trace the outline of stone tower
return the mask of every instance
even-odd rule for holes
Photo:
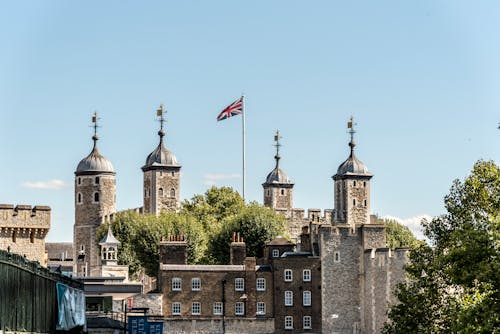
[[[276,210],[288,210],[293,208],[293,188],[294,184],[279,167],[279,162],[280,158],[279,151],[281,145],[279,140],[281,139],[279,132],[277,130],[274,139],[275,141],[276,153],[275,157],[276,163],[275,167],[268,175],[265,183],[262,184],[264,193],[264,205]]]
[[[158,133],[160,139],[159,144],[152,153],[148,155],[146,162],[142,169],[144,176],[143,196],[144,200],[143,209],[144,213],[156,214],[157,216],[162,211],[177,211],[180,204],[180,172],[181,166],[172,152],[167,149],[163,141],[165,134],[163,129],[164,117],[163,104],[157,111],[161,127]]]
[[[350,156],[339,166],[336,174],[332,177],[334,181],[334,201],[335,213],[332,218],[334,224],[347,224],[353,226],[359,224],[365,224],[370,222],[370,180],[373,175],[369,173],[367,168],[361,161],[357,159],[354,153],[355,143],[353,138],[355,132],[353,128],[354,124],[351,116],[348,126],[351,139],[349,143],[350,149]]]
[[[74,236],[75,266],[74,271],[77,276],[91,276],[99,272],[100,261],[99,250],[96,240],[96,230],[103,222],[105,218],[116,211],[115,204],[115,172],[111,162],[101,155],[97,147],[98,136],[97,135],[97,114],[95,113],[92,119],[94,125],[93,148],[89,155],[80,161],[75,172],[75,213]]]

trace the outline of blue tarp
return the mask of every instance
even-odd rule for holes
[[[85,296],[82,290],[75,289],[61,283],[56,283],[58,307],[58,318],[56,328],[58,330],[69,330],[78,326],[85,326]]]

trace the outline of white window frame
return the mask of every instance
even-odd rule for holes
[[[285,316],[285,329],[293,329],[293,317],[291,316]]]
[[[303,292],[303,306],[311,306],[312,304],[312,296],[311,291],[306,291],[308,290],[304,291]]]
[[[311,329],[312,327],[312,317],[310,316],[303,316],[303,329]]]
[[[293,280],[293,271],[290,269],[285,269],[284,272],[284,281],[287,282],[292,282]]]
[[[201,313],[201,303],[199,302],[192,302],[191,310],[191,314],[194,315],[200,315]]]
[[[306,282],[310,282],[311,280],[311,270],[309,269],[304,269],[303,272],[303,281]]]
[[[259,315],[265,315],[266,313],[266,304],[263,302],[257,302],[256,309],[256,314]]]
[[[194,291],[200,291],[201,289],[201,279],[197,277],[191,279],[191,290]]]
[[[235,278],[234,287],[235,285],[235,291],[245,291],[245,283],[244,278]]]
[[[272,257],[279,257],[279,249],[273,249],[272,252]]]
[[[340,253],[339,251],[335,251],[334,254],[334,261],[335,263],[339,263],[340,261]]]
[[[236,302],[235,305],[235,315],[244,315],[245,313],[245,306],[243,302]]]
[[[257,278],[256,283],[256,290],[259,291],[266,291],[266,279],[264,278]]]
[[[222,302],[214,302],[213,305],[213,315],[222,315],[223,313],[223,306]]]
[[[182,279],[178,277],[174,277],[172,280],[172,291],[182,291]]]
[[[284,292],[284,305],[287,306],[293,306],[293,292],[288,290]]]
[[[177,302],[173,302],[175,303],[172,303],[172,315],[181,315],[181,303]]]

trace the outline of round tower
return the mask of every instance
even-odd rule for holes
[[[332,218],[334,224],[347,224],[351,225],[366,224],[370,223],[370,179],[374,176],[368,172],[367,167],[355,156],[354,149],[356,145],[354,141],[354,125],[352,116],[348,124],[349,132],[351,139],[349,143],[350,151],[350,156],[339,166],[336,174],[332,177],[334,181],[334,205],[335,209]]]
[[[264,193],[264,205],[273,209],[284,209],[288,210],[293,208],[293,188],[294,184],[288,177],[279,167],[279,162],[281,158],[279,152],[281,146],[280,141],[281,138],[278,129],[274,137],[276,152],[275,158],[276,162],[275,168],[269,173],[266,179],[266,182],[262,184]]]
[[[97,137],[98,120],[97,115],[95,112],[92,121],[94,123],[93,148],[89,155],[80,161],[75,172],[75,220],[74,229],[75,273],[78,276],[91,276],[99,271],[100,261],[99,250],[96,240],[96,230],[103,222],[105,218],[116,211],[115,202],[115,172],[111,162],[101,155],[97,147],[98,135]]]
[[[148,155],[146,162],[142,169],[144,177],[143,197],[144,199],[143,212],[158,215],[162,211],[177,211],[180,204],[180,172],[181,166],[178,162],[174,154],[166,148],[163,139],[165,133],[163,129],[164,119],[164,110],[162,104],[157,112],[161,126],[158,132],[159,138],[159,143],[153,152]]]

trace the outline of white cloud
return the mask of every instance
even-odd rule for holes
[[[420,224],[422,220],[422,219],[426,219],[428,221],[432,220],[433,217],[427,214],[422,214],[413,217],[405,218],[401,218],[394,216],[387,215],[382,217],[384,219],[391,219],[395,220],[401,224],[408,227],[410,229],[417,239],[422,240],[426,239],[425,238],[423,234],[423,229],[421,225]]]
[[[217,185],[218,181],[230,179],[237,179],[241,178],[241,174],[205,174],[204,177],[204,182],[202,182],[206,185],[212,186]]]
[[[22,187],[34,189],[50,189],[57,190],[69,188],[71,187],[71,184],[69,184],[61,180],[55,179],[47,181],[27,182],[23,182],[21,185]]]

